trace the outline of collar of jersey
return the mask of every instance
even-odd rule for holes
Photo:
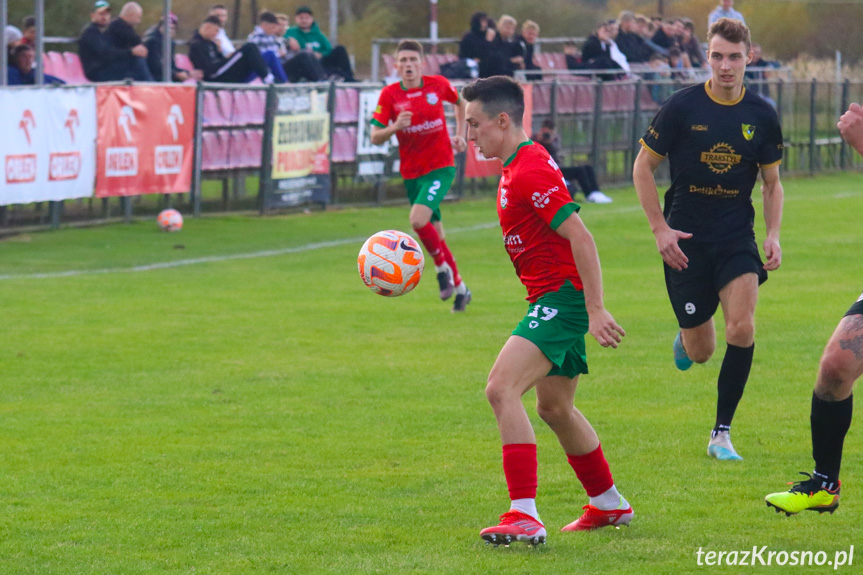
[[[518,152],[521,148],[525,146],[532,145],[533,143],[530,139],[518,145],[516,150],[503,164],[504,167],[508,166],[515,158]]]
[[[421,77],[421,82],[419,86],[415,88],[406,88],[403,83],[404,82],[400,80],[399,84],[401,89],[404,91],[408,91],[412,89],[422,89],[424,86],[424,78]]]
[[[725,100],[719,99],[712,94],[710,87],[711,79],[704,83],[704,88],[709,98],[718,104],[726,106],[732,106],[738,104],[743,98],[745,94],[745,86],[742,87],[740,96],[734,100]]]

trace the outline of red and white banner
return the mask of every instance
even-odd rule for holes
[[[56,201],[92,196],[95,171],[96,119],[95,89],[85,87],[58,89],[54,88],[0,91],[0,155],[3,163],[3,177],[0,181],[0,205],[18,204],[42,201]]]
[[[490,159],[485,158],[475,146],[473,142],[468,142],[468,146],[466,154],[465,173],[465,177],[470,178],[483,178],[500,175],[502,170],[502,161],[496,158]],[[525,107],[523,118],[523,127],[526,134],[530,137],[532,132],[532,90],[533,86],[530,84],[523,84],[522,87],[524,91]]]
[[[137,195],[151,193],[181,193],[190,191],[194,156],[195,86],[99,86],[97,90],[98,130],[98,164],[96,197]]]

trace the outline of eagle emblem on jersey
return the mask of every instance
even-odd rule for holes
[[[727,172],[735,165],[740,163],[742,156],[736,153],[731,144],[720,142],[713,146],[709,152],[702,152],[700,160],[707,165],[710,170],[717,174],[722,174]]]
[[[433,105],[437,104],[439,100],[437,94],[432,92],[433,93],[427,93],[426,95],[426,99],[429,105]]]
[[[752,125],[748,124],[742,124],[741,126],[743,135],[746,141],[750,141],[753,139],[756,127]]]

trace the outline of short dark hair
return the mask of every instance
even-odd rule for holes
[[[708,35],[708,45],[714,36],[718,36],[731,43],[745,43],[747,55],[751,49],[751,37],[749,28],[744,23],[739,20],[728,18],[720,18],[710,27]]]
[[[516,81],[507,76],[492,76],[487,78],[475,80],[466,86],[462,92],[462,97],[468,102],[479,101],[482,105],[483,112],[490,117],[496,116],[501,113],[507,113],[514,125],[521,127],[525,108],[523,89]]]
[[[36,26],[36,17],[31,15],[32,16],[26,16],[22,21],[23,26],[22,26],[24,29],[31,28]]]
[[[278,20],[275,14],[270,11],[264,10],[259,15],[259,22],[264,23],[278,24]]]
[[[222,9],[227,10],[227,7],[223,4],[213,4],[209,9],[209,11],[217,10],[218,9]]]
[[[207,23],[214,24],[220,27],[220,29],[222,25],[220,19],[216,16],[208,16],[203,22],[203,23]]]
[[[405,39],[407,40],[401,40],[397,46],[396,53],[403,51],[414,51],[419,53],[421,58],[423,57],[423,49],[422,45],[418,42],[414,40]]]

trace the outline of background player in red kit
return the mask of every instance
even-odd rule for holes
[[[443,76],[422,76],[423,51],[420,43],[410,40],[402,40],[398,45],[395,56],[400,82],[384,87],[372,120],[371,142],[376,145],[384,144],[394,133],[399,141],[400,169],[411,205],[410,223],[434,261],[442,300],[447,300],[455,291],[454,312],[464,311],[472,295],[460,276],[454,259],[445,241],[440,212],[440,204],[453,182],[455,175],[453,148],[460,152],[466,149],[464,134],[464,105],[457,92]],[[454,104],[457,125],[456,136],[450,138],[447,130],[443,105],[444,100]]]
[[[521,87],[509,77],[495,76],[469,84],[463,91],[469,140],[474,141],[484,156],[500,158],[504,163],[498,194],[498,212],[505,246],[520,280],[528,288],[528,312],[503,347],[489,375],[486,394],[495,414],[503,445],[503,464],[512,508],[501,516],[500,524],[480,531],[487,542],[508,544],[512,539],[537,544],[547,536],[535,505],[537,486],[537,462],[535,434],[522,403],[522,395],[535,386],[538,413],[555,433],[590,501],[581,517],[561,530],[580,531],[630,523],[635,513],[616,488],[595,431],[573,403],[579,374],[588,372],[584,336],[588,332],[603,346],[616,348],[624,332],[604,306],[600,264],[594,240],[577,214],[579,206],[572,201],[560,170],[543,147],[530,141],[523,130],[524,96]]]

